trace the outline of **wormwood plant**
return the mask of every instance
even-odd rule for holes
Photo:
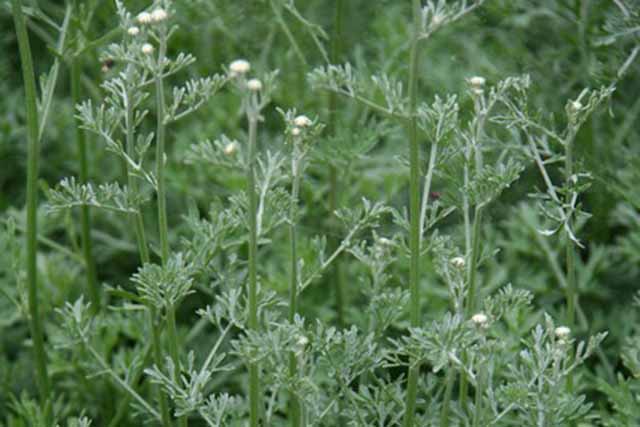
[[[616,300],[616,294],[633,295],[638,273],[636,171],[632,138],[639,107],[628,112],[620,106],[639,51],[636,6],[616,0],[602,13],[587,1],[573,4],[504,2],[497,0],[383,2],[384,16],[370,11],[370,2],[269,0],[255,3],[155,1],[147,5],[69,1],[63,8],[43,1],[26,6],[11,0],[21,58],[28,143],[26,210],[8,209],[0,233],[0,307],[7,312],[0,324],[0,426],[285,426],[614,426],[638,423],[639,316]],[[557,93],[527,64],[535,55],[523,50],[519,65],[487,52],[517,46],[522,28],[569,25],[575,23],[577,36],[563,28],[567,48],[581,64]],[[70,164],[49,160],[40,180],[48,202],[37,204],[39,142],[55,139],[64,122],[76,148],[58,143]],[[44,42],[54,55],[38,94],[31,56]],[[623,148],[596,167],[589,150],[602,139]],[[591,198],[600,185],[617,196],[607,217]],[[617,239],[598,241],[591,227],[625,230]],[[364,29],[373,29],[371,40],[358,40]],[[543,50],[545,41],[522,39]],[[202,78],[217,63],[222,72]],[[605,312],[607,304],[616,304],[616,314]],[[539,11],[553,24],[537,22]],[[555,67],[556,57],[538,59]],[[468,69],[457,71],[463,56]],[[33,387],[25,375],[35,371]]]

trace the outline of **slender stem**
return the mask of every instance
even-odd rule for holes
[[[566,290],[567,310],[567,324],[573,326],[575,322],[575,306],[577,297],[576,286],[576,273],[575,250],[571,239],[566,238],[566,268],[567,272],[566,276],[567,284]],[[575,137],[575,133],[571,132],[565,143],[565,178],[568,182],[574,173],[573,160],[573,145]],[[568,227],[572,228],[572,218],[568,218]]]
[[[249,138],[247,176],[247,186],[246,190],[248,194],[249,204],[249,277],[248,295],[249,305],[249,314],[248,325],[251,330],[258,330],[257,299],[257,211],[257,205],[255,183],[255,173],[258,111],[249,111],[247,115],[249,124]],[[249,389],[250,411],[250,427],[258,427],[260,418],[259,375],[259,367],[257,363],[251,363],[249,366]]]
[[[289,218],[290,258],[290,291],[289,314],[289,322],[293,323],[297,314],[298,300],[298,264],[296,246],[296,225],[297,207],[300,182],[300,177],[302,165],[302,158],[295,144],[292,150],[292,157],[291,161],[292,169],[292,186]],[[293,389],[291,393],[290,409],[291,427],[299,427],[301,424],[301,403]],[[298,377],[298,366],[295,351],[292,350],[289,355],[289,375],[293,378]]]
[[[165,134],[166,130],[165,117],[165,97],[162,65],[165,61],[167,36],[165,31],[159,37],[158,63],[155,77],[157,125],[156,130],[156,168],[158,211],[158,225],[162,264],[166,265],[169,259],[168,227],[166,201],[165,172]],[[167,310],[166,315],[169,353],[175,368],[175,381],[179,380],[181,369],[180,355],[176,328],[175,307],[171,306]],[[179,426],[187,427],[187,416],[182,416],[179,421]]]
[[[472,234],[472,243],[468,273],[468,279],[467,314],[469,317],[475,309],[476,301],[476,284],[477,266],[479,261],[480,243],[480,234],[482,219],[482,212],[483,210],[481,205],[476,205],[473,221]]]
[[[152,332],[154,363],[159,367],[165,363],[162,356],[162,346],[160,336],[160,332],[161,328],[158,314],[154,308],[150,306],[149,310],[150,324]],[[163,427],[172,427],[172,424],[166,395],[158,388],[158,398],[160,405],[161,418]]]
[[[408,125],[410,168],[410,273],[409,285],[410,289],[410,319],[412,328],[420,326],[419,270],[420,246],[420,177],[418,135],[416,115],[418,88],[419,53],[418,49],[421,26],[421,0],[413,0],[413,18],[414,32],[411,43],[409,77],[408,87],[409,95],[409,111],[410,117]],[[413,427],[414,423],[417,394],[417,387],[419,371],[419,365],[415,364],[408,371],[406,406],[403,423],[404,427]]]
[[[339,61],[342,53],[342,37],[344,0],[336,0],[335,4],[333,33],[331,51],[331,62],[335,64]],[[344,289],[342,277],[341,264],[338,261],[334,266],[332,279],[335,289],[335,301],[338,327],[344,325]],[[331,162],[329,172],[329,213],[332,215],[337,208],[338,190],[337,166]],[[328,120],[327,127],[330,134],[334,135],[336,130],[336,121],[337,93],[330,90],[328,101]],[[332,247],[337,247],[338,243],[337,239],[332,239]]]
[[[431,190],[431,184],[435,167],[438,148],[438,142],[434,141],[431,146],[429,161],[422,197],[420,215],[420,238],[422,242],[424,232],[426,227],[426,220],[428,203],[429,199],[429,195]]]
[[[157,185],[159,236],[160,240],[161,258],[164,265],[167,262],[169,257],[168,232],[166,207],[165,172],[165,101],[164,86],[161,69],[156,72],[155,78],[157,119],[156,138],[156,173]],[[164,62],[166,53],[166,39],[165,35],[161,35],[158,57],[158,67]]]
[[[12,9],[20,53],[25,91],[28,145],[27,152],[27,204],[26,261],[28,292],[29,322],[32,337],[34,356],[36,367],[36,379],[43,408],[45,410],[50,399],[50,382],[47,367],[47,357],[44,342],[44,337],[41,314],[38,301],[37,264],[37,216],[38,194],[38,167],[40,151],[36,85],[31,50],[24,17],[21,0],[12,0]]]
[[[88,205],[82,205],[80,208],[81,224],[81,235],[82,249],[86,271],[87,286],[93,312],[98,312],[100,308],[101,292],[98,284],[95,261],[93,255],[93,247],[91,237],[91,224],[90,209]],[[86,136],[85,132],[81,127],[81,121],[77,116],[75,119],[75,137],[78,151],[79,161],[79,178],[82,185],[88,183],[88,164],[87,157]],[[81,62],[79,56],[73,56],[71,60],[71,67],[70,73],[72,102],[74,106],[80,103],[81,99],[80,89],[81,77]],[[75,30],[76,43],[81,33],[80,23],[77,23]],[[74,10],[78,11],[78,1],[74,0]]]
[[[440,427],[449,427],[449,418],[450,404],[452,396],[453,386],[455,378],[455,371],[450,367],[447,373],[446,378],[446,382],[444,394],[444,400],[442,406],[440,421]]]

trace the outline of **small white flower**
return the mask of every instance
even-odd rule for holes
[[[484,77],[478,76],[474,76],[470,78],[469,77],[468,82],[472,87],[477,88],[482,87],[486,84],[486,80]]]
[[[152,21],[157,23],[165,20],[169,17],[168,16],[167,12],[163,9],[161,8],[157,8],[151,13],[151,17]]]
[[[151,14],[147,12],[141,12],[137,17],[137,22],[140,24],[149,24],[153,22],[153,19]]]
[[[388,246],[393,244],[393,241],[389,239],[384,237],[380,237],[378,240],[378,241],[381,245]]]
[[[577,101],[572,101],[570,105],[572,110],[575,112],[580,111],[583,107],[582,103],[580,101],[576,100]]]
[[[571,332],[570,328],[569,328],[565,326],[560,326],[556,328],[554,332],[556,337],[560,340],[565,340],[570,337]]]
[[[245,74],[250,71],[251,67],[250,63],[247,61],[243,59],[239,59],[234,61],[229,65],[229,69],[232,76],[244,75]]]
[[[299,136],[301,133],[302,132],[300,128],[298,127],[294,127],[291,131],[292,135],[295,136]]]
[[[252,79],[247,82],[247,88],[252,91],[256,92],[262,90],[263,86],[261,81],[258,79]]]
[[[131,26],[127,31],[129,35],[134,36],[138,35],[140,32],[140,31],[139,27],[135,26]]]
[[[236,142],[229,142],[224,148],[224,154],[229,155],[229,156],[235,154],[238,148],[238,146]]]
[[[307,337],[303,335],[300,335],[297,340],[296,345],[298,348],[303,349],[309,344],[309,341]]]
[[[455,267],[461,269],[465,267],[466,262],[464,258],[459,256],[451,259],[451,264]]]
[[[146,43],[142,45],[141,49],[143,53],[148,55],[153,53],[154,51],[154,47],[150,43]]]
[[[437,26],[441,25],[444,21],[444,16],[443,16],[439,14],[435,14],[432,18],[431,23],[433,26]]]
[[[483,328],[487,326],[489,318],[483,313],[477,313],[473,315],[471,319],[474,324],[478,327],[479,327]]]
[[[298,127],[306,127],[311,126],[312,122],[307,116],[303,115],[298,115],[294,120],[294,124]]]

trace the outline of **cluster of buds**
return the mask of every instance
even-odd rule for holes
[[[487,315],[481,312],[473,315],[471,318],[472,323],[478,328],[481,329],[485,329],[488,327],[489,319]]]
[[[565,326],[560,326],[555,328],[554,333],[559,342],[563,344],[567,342],[571,334],[571,329]]]
[[[138,15],[136,19],[139,25],[146,25],[158,23],[165,21],[168,17],[167,11],[162,8],[155,8],[151,13],[147,12],[142,12]]]
[[[464,257],[459,256],[452,258],[451,261],[450,261],[453,266],[458,269],[462,269],[465,267],[466,263]]]
[[[473,94],[479,96],[483,94],[484,92],[484,87],[486,83],[486,79],[483,77],[479,76],[475,76],[468,79],[467,80],[467,81],[471,88]]]
[[[229,77],[234,78],[243,79],[244,84],[246,88],[251,92],[255,93],[260,92],[263,88],[263,84],[261,80],[254,78],[248,80],[244,80],[251,69],[251,64],[247,60],[243,59],[237,59],[229,64]]]
[[[301,135],[303,130],[307,128],[313,124],[312,120],[307,117],[308,116],[302,115],[298,115],[300,116],[295,117],[293,121],[294,126],[291,131],[291,132],[293,136],[297,136]]]

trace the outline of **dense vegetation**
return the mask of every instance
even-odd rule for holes
[[[0,426],[429,426],[640,426],[640,156],[639,97],[640,8],[634,0],[375,0],[160,0],[153,2],[10,0],[0,7],[0,186]]]

